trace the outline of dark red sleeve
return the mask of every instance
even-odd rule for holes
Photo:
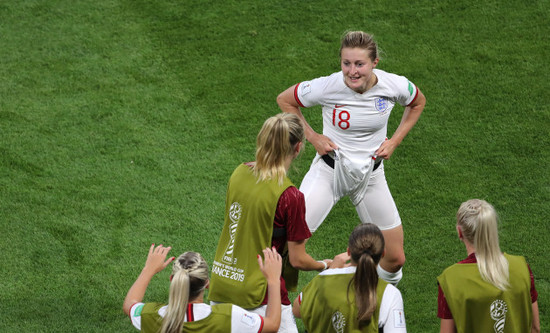
[[[452,313],[451,312],[446,301],[444,294],[440,286],[438,284],[438,311],[437,316],[442,319],[453,319]]]
[[[531,283],[530,293],[531,295],[531,299],[532,303],[536,302],[538,299],[538,293],[536,290],[534,280],[534,276],[531,269],[529,265],[527,265],[529,270]]]
[[[305,240],[311,237],[311,232],[310,232],[305,219],[305,200],[303,195],[296,187],[292,186],[284,191],[279,200],[275,217],[275,227],[282,227],[286,228],[287,241],[298,241]]]

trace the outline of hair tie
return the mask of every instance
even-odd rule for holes
[[[371,251],[367,250],[365,250],[361,253],[364,254],[368,255],[373,258],[374,257]]]

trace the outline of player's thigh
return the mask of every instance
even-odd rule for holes
[[[382,230],[386,230],[393,229],[401,225],[401,220],[396,206],[386,181],[383,169],[379,170],[376,170],[371,176],[366,194],[361,202],[355,207],[362,223],[372,223],[377,225]]]
[[[386,253],[383,260],[394,263],[399,266],[403,265],[405,261],[404,246],[404,237],[402,225],[396,227],[391,229],[381,230],[384,237]]]
[[[334,205],[335,203],[333,191],[333,184],[334,170],[327,165],[324,161],[320,160],[317,163],[313,164],[305,176],[300,186],[300,190],[304,195],[306,206],[306,221],[311,231],[314,232],[324,220]]]

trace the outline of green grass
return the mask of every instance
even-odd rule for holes
[[[400,285],[410,332],[436,332],[439,324],[436,315],[436,277],[445,267],[466,256],[454,232],[454,214],[462,201],[476,196],[494,204],[501,216],[501,247],[505,252],[526,255],[535,274],[543,332],[550,323],[550,266],[545,258],[548,247],[550,186],[550,109],[547,103],[550,1],[420,1],[413,3],[401,1],[225,1],[55,1],[24,0],[0,2],[0,229],[5,239],[0,245],[0,332],[109,332],[134,330],[121,309],[123,298],[141,269],[150,243],[172,244],[174,256],[186,250],[200,251],[211,262],[222,225],[226,183],[236,164],[253,159],[256,133],[265,119],[278,112],[274,97],[293,83],[338,71],[339,38],[346,29],[361,29],[373,33],[384,52],[379,68],[407,76],[422,89],[428,100],[424,115],[384,168],[404,224],[407,261]],[[329,257],[344,250],[348,235],[358,221],[350,201],[342,199],[306,246],[315,259]],[[162,272],[152,281],[145,299],[161,301],[166,298],[168,272]],[[299,185],[315,152],[309,144],[289,175]],[[310,123],[320,131],[319,107],[305,111]],[[402,108],[396,108],[390,122],[390,135],[399,123]],[[302,272],[300,286],[304,286],[315,274]]]

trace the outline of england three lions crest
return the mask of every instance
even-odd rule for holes
[[[385,98],[376,98],[375,100],[375,104],[376,110],[380,112],[380,113],[384,113],[388,108],[390,104],[388,100]]]

